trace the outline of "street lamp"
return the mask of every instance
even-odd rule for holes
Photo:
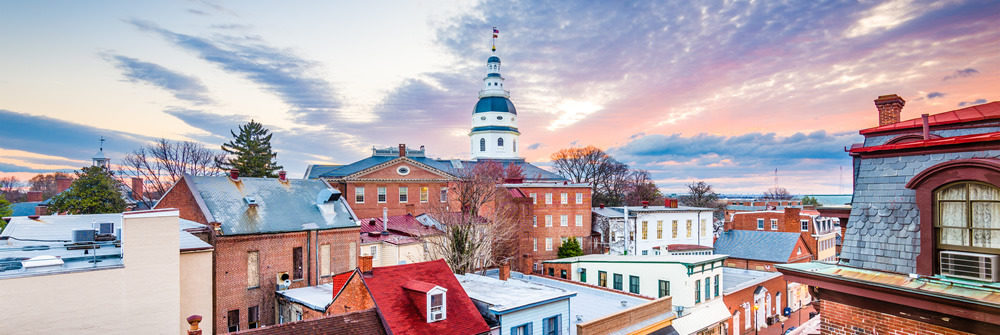
[[[752,307],[755,330],[755,335],[758,334],[760,328],[759,323],[758,310],[760,306],[759,305],[755,303]]]

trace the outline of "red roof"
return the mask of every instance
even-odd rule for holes
[[[512,197],[519,198],[525,198],[526,196],[520,189],[516,188],[508,188],[508,190]]]
[[[395,232],[404,235],[419,237],[425,235],[434,235],[442,232],[430,226],[424,225],[409,214],[404,215],[394,216],[388,217],[388,231]],[[361,219],[361,233],[376,232],[381,232],[383,228],[383,222],[382,218]],[[375,225],[370,224],[371,220],[375,220]]]
[[[995,101],[989,103],[973,106],[951,111],[930,115],[928,119],[929,126],[933,126],[969,122],[1000,118],[1000,101]],[[872,133],[917,128],[922,128],[922,117],[890,124],[861,130],[859,133],[863,135]]]
[[[351,277],[355,274],[357,270],[356,269],[350,271],[335,275],[332,279],[332,297],[330,298],[335,298],[339,292],[349,281]]]
[[[366,275],[364,279],[371,295],[392,333],[399,334],[475,334],[488,333],[490,329],[444,260],[440,259],[434,261],[373,268],[370,276]],[[446,316],[444,320],[430,323],[426,322],[427,316],[421,314],[411,301],[404,286],[413,281],[417,281],[446,288]]]
[[[851,153],[867,153],[880,151],[884,151],[908,149],[915,149],[950,145],[972,143],[992,141],[1000,140],[1000,132],[993,132],[995,133],[978,134],[923,140],[911,142],[889,144],[866,147],[852,147],[850,150]]]

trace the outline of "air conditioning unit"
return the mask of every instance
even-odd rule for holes
[[[73,240],[72,238],[73,243],[94,242],[95,240],[95,230],[91,229],[76,229],[72,231],[73,233]]]
[[[115,234],[115,230],[114,223],[112,222],[100,222],[102,223],[95,224],[95,229],[99,231],[97,232],[100,234]]]
[[[443,320],[444,318],[444,314],[442,311],[438,310],[439,311],[432,311],[431,314],[431,321],[436,321]]]
[[[941,274],[947,276],[990,282],[998,282],[998,262],[1000,262],[1000,255],[994,255],[952,251],[942,251],[939,253]]]
[[[276,274],[276,278],[277,290],[284,290],[289,288],[292,283],[290,275],[286,272],[281,272]]]

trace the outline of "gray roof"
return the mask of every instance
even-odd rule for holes
[[[290,301],[298,303],[317,311],[326,311],[326,309],[333,300],[332,284],[322,284],[315,286],[310,286],[292,289],[277,291],[276,294],[282,296]]]
[[[470,298],[488,304],[491,312],[502,314],[538,303],[568,299],[576,295],[575,292],[565,289],[548,286],[520,279],[512,278],[506,281],[474,274],[456,275],[457,279]]]
[[[393,160],[401,157],[397,156],[392,156],[376,155],[360,160],[350,164],[340,166],[326,171],[318,175],[318,177],[331,178],[341,178]],[[451,170],[451,165],[446,161],[443,162],[424,157],[416,156],[417,157],[405,156],[407,158],[430,167],[447,172]],[[314,175],[318,173],[310,173]]]
[[[694,265],[721,260],[727,258],[727,255],[716,250],[716,253],[711,255],[671,255],[667,254],[663,255],[616,255],[596,254],[548,260],[543,262],[546,263],[609,262],[649,263],[668,263],[675,264]]]
[[[782,276],[780,272],[751,270],[727,267],[723,267],[723,279],[722,288],[725,296],[749,287],[762,284],[768,280]]]
[[[707,208],[683,206],[679,206],[675,208],[660,206],[649,206],[645,207],[639,206],[628,206],[629,214],[629,218],[637,217],[637,213],[648,212],[681,212],[704,211],[714,211],[717,209],[711,208]],[[592,208],[592,213],[606,217],[624,217],[624,207],[607,207],[603,208],[597,207]]]
[[[714,244],[715,252],[719,254],[726,254],[733,258],[755,260],[779,263],[786,263],[794,251],[795,244],[801,237],[800,233],[786,232],[742,230],[731,230],[721,234]]]
[[[473,169],[477,164],[490,161],[500,163],[502,164],[504,169],[508,168],[510,164],[520,165],[525,181],[558,181],[560,182],[569,180],[562,176],[539,167],[527,162],[523,159],[483,159],[476,161],[461,161],[464,169]],[[450,167],[452,163],[448,160],[441,160],[442,163],[446,163]]]
[[[317,179],[322,175],[336,169],[344,165],[308,165],[303,179]]]
[[[323,180],[289,179],[284,183],[275,178],[254,178],[244,177],[235,182],[226,176],[213,177],[203,176],[184,176],[189,185],[194,184],[193,188],[200,197],[209,213],[205,216],[220,223],[223,235],[234,235],[332,229],[358,226],[357,219],[343,196],[335,201],[327,201],[331,194],[340,192],[330,188]],[[244,198],[250,198],[257,202],[257,206],[250,206]]]
[[[11,216],[24,216],[35,215],[35,209],[37,205],[42,204],[42,202],[22,202],[20,203],[15,203],[11,204],[12,213]]]

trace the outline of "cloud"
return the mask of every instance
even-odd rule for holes
[[[845,156],[843,148],[862,139],[854,133],[827,134],[825,130],[818,130],[807,134],[799,132],[785,137],[779,136],[774,133],[749,133],[731,136],[714,135],[702,133],[694,136],[670,135],[648,135],[637,138],[619,147],[610,149],[611,153],[622,154],[635,160],[648,161],[687,160],[712,156],[742,162],[750,163],[773,159],[837,159]]]
[[[203,11],[195,9],[187,9],[186,11],[189,13],[197,15],[206,16],[210,15],[209,14]]]
[[[535,150],[540,148],[543,146],[542,143],[535,143],[528,146],[527,145],[527,150]]]
[[[931,99],[940,98],[945,96],[945,94],[940,92],[932,92],[926,95],[927,100],[928,99]]]
[[[962,78],[972,76],[980,73],[976,69],[970,68],[961,70],[957,70],[952,74],[944,77],[942,80],[945,81],[953,79]]]
[[[198,78],[173,71],[159,65],[120,55],[107,55],[105,58],[112,62],[119,69],[123,71],[123,75],[129,81],[135,83],[143,83],[155,86],[169,91],[177,98],[199,104],[213,103],[213,101],[207,94],[207,89]]]
[[[967,102],[963,101],[958,104],[958,107],[970,106],[982,104],[986,103],[989,101],[986,99],[981,98],[971,102]]]

